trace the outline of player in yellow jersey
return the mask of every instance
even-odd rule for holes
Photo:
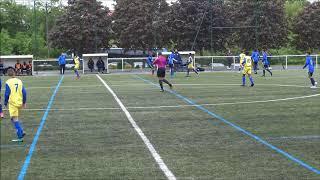
[[[189,53],[189,57],[187,63],[187,73],[186,77],[190,77],[190,71],[192,70],[193,71],[198,75],[199,75],[198,71],[196,69],[193,64],[193,60],[192,55],[193,54]]]
[[[4,104],[7,108],[9,111],[9,113],[11,120],[15,127],[18,139],[12,140],[13,141],[18,142],[22,142],[25,135],[23,129],[19,120],[19,113],[21,108],[26,108],[26,91],[21,80],[15,77],[15,69],[11,68],[7,70],[8,77],[9,75],[10,77],[11,78],[6,81],[5,90],[5,97]]]
[[[240,62],[238,63],[240,63],[239,67],[239,71],[241,71],[243,69],[243,65],[242,64],[244,59],[246,55],[245,54],[245,50],[243,50],[241,54],[239,56]]]
[[[246,77],[244,76],[248,75],[249,78],[251,83],[251,87],[255,86],[254,85],[254,82],[252,76],[251,77],[252,71],[252,60],[250,55],[249,57],[249,52],[246,52],[245,54],[246,56],[244,58],[242,63],[241,63],[243,67],[242,85],[243,86],[245,86],[246,82]]]
[[[80,77],[78,70],[79,70],[80,66],[80,60],[78,56],[76,55],[75,54],[73,61],[74,59],[74,65],[75,63],[74,70],[78,80]]]

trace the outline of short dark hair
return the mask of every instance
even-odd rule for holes
[[[8,68],[7,72],[8,76],[12,76],[10,77],[15,76],[16,72],[15,72],[14,68],[10,67],[11,68]]]

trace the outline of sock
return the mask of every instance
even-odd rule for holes
[[[163,79],[163,83],[164,82],[169,85],[171,85],[171,83],[165,79]]]
[[[196,74],[198,74],[197,70],[195,69],[193,69]]]
[[[242,78],[242,84],[245,85],[246,83],[246,77],[244,75]]]
[[[19,121],[15,121],[14,123],[14,127],[15,126],[18,138],[22,138],[23,130]]]
[[[270,74],[272,77],[272,72],[268,69],[267,70]]]
[[[263,76],[265,76],[265,70],[263,70]]]
[[[190,70],[188,68],[187,72],[187,76],[189,76]]]
[[[154,70],[152,70],[152,75],[154,75]]]
[[[251,84],[255,84],[254,83],[252,76],[250,76],[250,80]]]
[[[311,82],[312,85],[315,86],[315,80],[312,78],[310,78]]]
[[[0,113],[2,113],[3,112],[2,108],[2,104],[0,104]]]
[[[174,75],[174,71],[172,67],[171,69],[171,77],[175,76]]]
[[[159,80],[159,84],[161,88],[162,91],[163,89],[163,80]]]
[[[79,74],[77,70],[75,70],[75,74],[76,74],[78,78],[79,76]]]

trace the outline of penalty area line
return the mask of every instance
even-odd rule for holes
[[[115,93],[103,79],[98,75],[96,75],[97,77],[102,83],[106,88],[112,95],[119,105],[127,117],[127,118],[133,127],[145,144],[155,160],[167,178],[169,180],[176,180],[176,178],[175,176],[170,170],[164,162],[161,157],[156,150],[149,140],[138,125],[137,124],[121,101],[117,96]]]

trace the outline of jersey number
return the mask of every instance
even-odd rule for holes
[[[18,89],[18,84],[15,84],[16,89],[16,93]]]

